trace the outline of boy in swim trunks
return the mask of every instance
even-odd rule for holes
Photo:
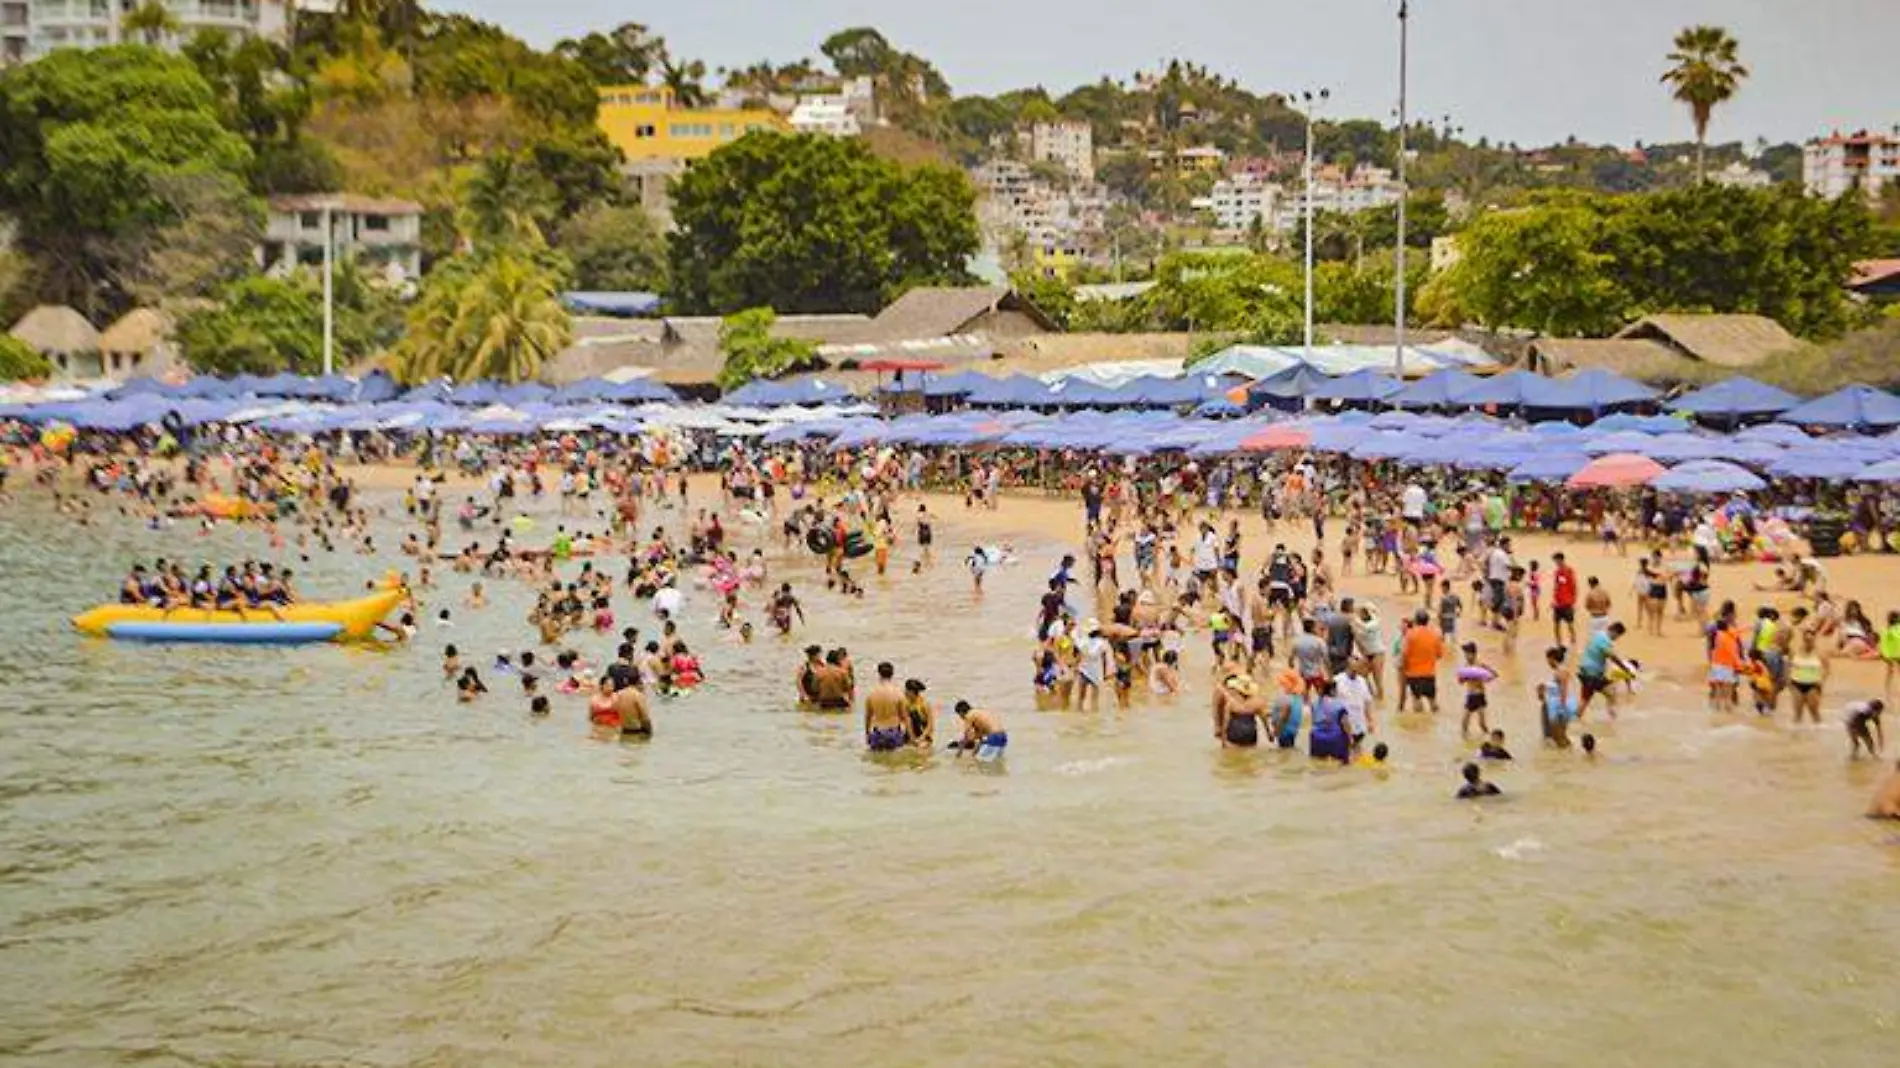
[[[1861,749],[1865,747],[1870,757],[1879,756],[1884,748],[1884,730],[1881,723],[1881,717],[1884,711],[1884,701],[1876,700],[1850,703],[1845,710],[1846,726],[1851,745],[1850,759],[1858,759]]]
[[[965,727],[957,747],[960,757],[966,753],[973,753],[979,762],[995,762],[1003,756],[1008,744],[1008,737],[1000,718],[994,712],[975,708],[966,700],[959,700],[953,708]]]

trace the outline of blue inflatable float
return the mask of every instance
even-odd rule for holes
[[[114,639],[151,642],[245,644],[298,644],[330,641],[342,631],[342,624],[334,622],[266,622],[244,623],[128,622],[108,624],[105,632]]]

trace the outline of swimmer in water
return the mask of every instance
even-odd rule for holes
[[[445,678],[454,678],[460,673],[460,661],[457,647],[453,644],[449,644],[445,647],[442,664],[442,668]]]
[[[959,700],[953,709],[963,723],[963,733],[956,746],[959,756],[973,752],[978,761],[993,762],[1003,756],[1008,744],[1008,737],[999,715],[988,710],[975,708],[966,700]]]
[[[916,679],[907,679],[904,685],[904,706],[913,746],[929,752],[934,746],[934,733],[935,717],[934,710],[925,697],[927,686],[923,681]]]
[[[894,751],[910,743],[910,721],[906,710],[904,693],[895,682],[893,665],[889,662],[880,662],[876,669],[877,680],[864,697],[863,728],[867,747],[873,751]]]
[[[1502,795],[1500,788],[1494,784],[1483,780],[1480,766],[1475,763],[1466,763],[1462,770],[1463,782],[1456,795],[1456,799],[1468,800]]]
[[[1481,759],[1500,761],[1510,761],[1514,759],[1505,745],[1505,732],[1500,729],[1495,729],[1490,732],[1489,738],[1481,746],[1479,755]],[[1586,739],[1592,737],[1586,734]]]
[[[1353,764],[1358,767],[1375,768],[1384,767],[1389,757],[1389,748],[1386,743],[1381,742],[1375,744],[1369,753],[1361,753],[1354,758]]]
[[[1215,691],[1212,700],[1214,735],[1222,748],[1251,748],[1258,745],[1261,732],[1261,719],[1267,712],[1266,702],[1258,696],[1255,680],[1249,675],[1236,673],[1225,678]]]
[[[1885,705],[1881,699],[1850,703],[1845,710],[1846,727],[1850,742],[1850,759],[1858,759],[1862,748],[1866,749],[1868,756],[1875,757],[1880,756],[1884,748],[1884,731],[1881,720]]]

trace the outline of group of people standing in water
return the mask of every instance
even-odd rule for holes
[[[1548,674],[1534,683],[1540,734],[1553,747],[1568,746],[1569,727],[1600,702],[1609,716],[1634,692],[1641,668],[1618,652],[1612,588],[1578,574],[1563,558],[1520,560],[1503,530],[1494,493],[1425,492],[1419,485],[1342,484],[1303,459],[1272,496],[1277,517],[1310,521],[1315,541],[1308,551],[1274,544],[1253,570],[1242,566],[1244,533],[1232,517],[1202,518],[1195,471],[1138,478],[1126,464],[1081,473],[1084,536],[1078,554],[1057,566],[1038,605],[1032,684],[1042,707],[1099,708],[1106,689],[1121,708],[1146,699],[1173,700],[1200,687],[1186,667],[1193,637],[1205,636],[1211,732],[1229,749],[1275,744],[1331,761],[1384,761],[1378,713],[1390,703],[1415,715],[1438,711],[1441,673],[1451,672],[1464,705],[1464,734],[1496,749],[1495,670],[1475,639],[1508,658],[1524,625],[1549,620]],[[781,636],[807,626],[807,607],[787,582],[767,584],[763,533],[778,523],[788,548],[822,531],[827,593],[854,600],[865,595],[851,562],[865,555],[874,575],[889,575],[899,543],[914,540],[913,572],[931,565],[940,530],[927,505],[898,502],[921,481],[917,454],[889,451],[814,463],[810,451],[730,447],[720,459],[721,501],[692,518],[686,477],[565,442],[535,442],[493,459],[481,487],[448,511],[466,535],[494,528],[493,546],[443,554],[444,483],[420,477],[404,499],[418,529],[403,546],[416,559],[447,558],[494,581],[521,578],[546,584],[529,621],[544,646],[614,631],[617,584],[585,557],[624,553],[630,561],[626,592],[650,603],[668,634],[617,656],[598,676],[569,675],[595,721],[651,732],[646,687],[682,693],[705,676],[678,630],[686,589],[704,586],[718,598],[720,626],[741,644],[753,638],[746,602]],[[1786,619],[1770,606],[1745,626],[1731,603],[1710,611],[1713,577],[1708,547],[1697,541],[1693,564],[1672,568],[1643,555],[1630,592],[1645,634],[1659,632],[1668,596],[1705,631],[1712,706],[1727,713],[1747,695],[1767,714],[1789,693],[1798,721],[1818,719],[1830,660],[1843,656],[1883,660],[1889,685],[1900,675],[1900,615],[1875,626],[1853,601],[1837,610],[1818,562],[1796,561],[1774,592],[1803,600]],[[363,496],[322,449],[237,440],[229,467],[239,496],[276,495],[277,517],[262,516],[275,547],[294,529],[297,549],[377,553]],[[892,753],[940,744],[938,719],[926,682],[879,672],[861,695],[849,655],[838,649],[800,665],[796,696],[815,712],[862,710],[866,748]],[[125,603],[264,611],[297,599],[290,569],[251,561],[220,570],[166,562],[132,569],[120,584]],[[88,484],[156,517],[168,513],[165,493],[216,489],[215,462],[195,457],[180,476],[138,459],[91,465]],[[545,491],[542,471],[559,471],[563,514],[598,517],[611,529],[581,538],[561,526],[548,549],[521,548],[532,529],[518,506]],[[1008,740],[999,714],[958,700],[957,749],[1000,754]],[[1885,753],[1881,719],[1892,693],[1843,706],[1853,755]],[[1395,575],[1416,611],[1354,597],[1340,589],[1359,564]],[[986,512],[999,504],[998,464],[974,469],[965,502]],[[662,506],[686,529],[686,546],[674,547],[663,530],[637,540],[636,523]],[[1015,553],[980,544],[970,555],[975,584]],[[1328,518],[1342,519],[1343,540],[1326,542]],[[477,699],[487,688],[474,679],[457,690]],[[749,559],[727,543],[751,539]],[[579,577],[553,575],[578,559]],[[431,586],[425,562],[414,588]],[[529,695],[545,711],[548,692]]]

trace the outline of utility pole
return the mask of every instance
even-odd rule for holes
[[[1400,0],[1398,15],[1400,30],[1397,179],[1399,197],[1397,211],[1395,261],[1395,379],[1403,380],[1406,325],[1407,210],[1409,191],[1407,180],[1407,87],[1409,0]]]
[[[1317,92],[1307,91],[1301,95],[1305,104],[1306,138],[1304,161],[1303,227],[1304,231],[1304,312],[1303,357],[1308,366],[1312,366],[1314,335],[1314,301],[1313,166],[1314,144],[1314,112],[1319,105],[1328,99],[1330,90],[1322,89]]]
[[[326,199],[322,212],[323,248],[323,278],[322,285],[323,307],[323,373],[327,376],[334,373],[333,257],[333,220],[331,203]]]

